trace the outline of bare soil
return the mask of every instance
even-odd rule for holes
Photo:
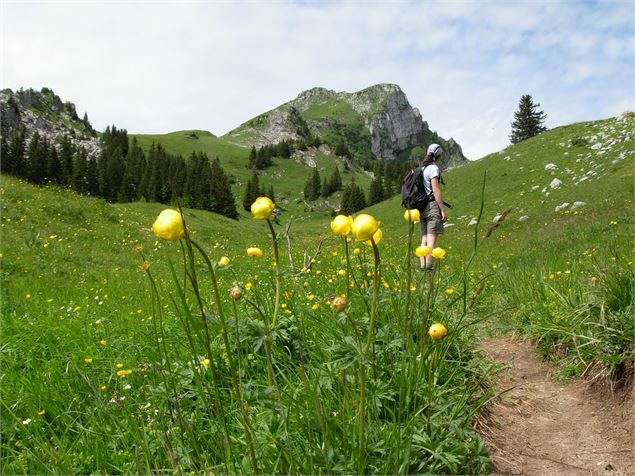
[[[564,384],[552,379],[556,368],[541,360],[531,343],[508,339],[496,339],[483,342],[482,347],[492,359],[509,367],[494,389],[499,396],[487,408],[479,427],[495,467],[495,475],[635,475],[635,454],[633,432],[633,396],[630,390],[617,395],[591,387],[583,381]]]

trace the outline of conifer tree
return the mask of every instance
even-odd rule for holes
[[[312,172],[305,184],[304,191],[304,196],[305,200],[310,201],[316,200],[319,197],[321,189],[321,182],[319,173],[316,166]]]
[[[47,163],[48,147],[46,139],[40,137],[39,133],[37,131],[32,135],[27,155],[28,169],[28,180],[35,184],[43,184],[48,171]]]
[[[46,175],[48,180],[51,182],[58,184],[62,183],[63,174],[62,169],[62,165],[58,154],[56,149],[54,145],[51,145],[48,155],[47,167],[47,171]]]
[[[512,129],[510,140],[513,145],[548,130],[543,125],[547,115],[543,111],[539,110],[540,104],[533,102],[531,95],[523,95],[520,100],[518,109],[514,114],[514,120],[511,125]]]
[[[73,169],[73,160],[74,148],[68,136],[64,135],[61,139],[60,144],[60,151],[59,155],[61,165],[60,178],[60,184],[65,185],[70,185],[72,171]]]
[[[70,185],[72,189],[79,193],[88,194],[88,185],[87,176],[88,166],[85,154],[83,154],[78,151],[73,154],[73,165],[70,180]]]
[[[11,171],[7,173],[11,173],[16,176],[25,178],[27,175],[27,160],[25,156],[25,139],[24,135],[21,131],[12,138],[8,155],[10,159],[10,164]],[[4,169],[4,160],[2,165]]]
[[[258,196],[260,196],[260,186],[258,176],[255,171],[250,179],[249,179],[245,188],[245,192],[243,200],[243,207],[245,211],[251,211],[251,206]]]
[[[217,156],[211,165],[211,186],[214,205],[212,210],[229,218],[238,219],[238,213],[236,209],[235,199],[232,193],[229,179],[221,166],[219,158]]]
[[[384,200],[384,190],[383,181],[381,175],[376,175],[370,185],[368,197],[368,205],[372,205],[380,202]]]

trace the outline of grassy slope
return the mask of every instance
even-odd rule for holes
[[[233,145],[223,138],[218,138],[207,132],[203,131],[181,131],[160,135],[134,135],[143,149],[148,150],[152,143],[160,143],[168,152],[181,155],[186,158],[194,152],[205,152],[210,158],[219,157],[223,169],[236,180],[232,188],[241,217],[248,218],[241,206],[246,183],[252,175],[252,170],[247,168],[249,153],[249,148]],[[312,169],[293,160],[278,158],[273,158],[273,166],[259,172],[260,185],[268,188],[272,184],[280,203],[290,215],[297,217],[303,215],[309,209],[303,201],[303,193],[304,185]],[[352,178],[366,191],[369,187],[371,178],[363,172],[347,171],[341,160],[316,152],[316,162],[321,178],[329,178],[337,166],[339,167],[343,184],[348,184]],[[339,207],[342,193],[336,193],[327,200],[319,200],[311,204],[315,210],[324,210],[328,217],[328,210]],[[197,133],[198,139],[191,138],[192,132]]]
[[[2,316],[3,354],[2,399],[20,420],[45,408],[53,426],[55,415],[80,413],[88,396],[82,379],[70,380],[72,400],[62,402],[57,394],[63,389],[50,379],[66,375],[70,366],[88,356],[96,358],[92,380],[109,388],[118,388],[112,371],[115,361],[129,367],[146,361],[154,348],[146,337],[152,334],[151,303],[146,279],[138,268],[141,258],[133,249],[141,244],[160,286],[170,286],[166,258],[179,259],[178,247],[156,241],[148,229],[163,205],[142,203],[112,205],[97,199],[81,197],[53,187],[39,188],[2,176]],[[458,272],[471,249],[476,228],[467,224],[479,212],[482,177],[487,172],[483,219],[479,233],[481,238],[493,217],[511,205],[513,211],[491,237],[482,241],[474,273],[475,281],[487,276],[484,303],[499,306],[496,320],[519,316],[529,296],[520,291],[542,281],[572,300],[567,290],[584,292],[608,265],[632,269],[633,214],[633,140],[618,141],[633,130],[633,117],[627,125],[612,120],[564,126],[446,174],[445,198],[456,206],[450,213],[450,224],[440,242],[449,251],[443,266],[449,285],[459,288]],[[185,211],[189,227],[215,260],[225,254],[233,260],[237,276],[251,268],[244,258],[244,247],[254,245],[266,249],[269,240],[263,223],[249,220],[232,221],[205,211]],[[338,243],[331,238],[326,214],[304,212],[297,206],[282,214],[279,233],[290,216],[295,217],[292,232],[296,264],[301,263],[305,252],[313,254],[320,239],[328,237],[315,269],[335,271],[339,265]],[[406,250],[407,230],[397,198],[367,209],[383,222],[382,256],[391,267]],[[585,207],[555,212],[554,208],[564,202],[585,201]],[[95,467],[96,462],[88,460],[67,468],[56,466],[58,471]],[[619,140],[605,153],[590,148],[597,141],[607,145],[615,138]],[[541,192],[556,177],[563,181],[562,188]],[[289,194],[298,193],[304,178],[289,183]],[[228,289],[234,279],[231,274],[223,274],[221,286]],[[570,146],[572,138],[588,138],[587,146]],[[598,175],[576,185],[580,177],[592,169]],[[547,162],[559,166],[556,172],[544,171]],[[517,297],[517,309],[509,308],[509,296]],[[100,339],[108,339],[107,348],[99,345]],[[61,460],[75,454],[69,448]],[[288,266],[283,244],[283,266]],[[7,429],[20,432],[13,422]],[[522,214],[529,217],[527,221],[517,221]]]

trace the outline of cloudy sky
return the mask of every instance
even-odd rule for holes
[[[10,89],[51,87],[64,101],[74,101],[81,116],[86,111],[94,127],[101,131],[110,123],[134,133],[162,133],[186,129],[206,129],[219,136],[258,114],[291,100],[303,90],[318,86],[339,91],[355,92],[377,83],[397,83],[430,126],[445,138],[454,137],[471,160],[508,146],[510,125],[521,95],[530,93],[547,115],[547,127],[613,116],[635,108],[635,6],[631,0],[591,1],[387,1],[54,1],[2,0],[1,86]]]

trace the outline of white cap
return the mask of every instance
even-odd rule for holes
[[[427,152],[428,154],[432,154],[435,158],[439,158],[443,153],[443,150],[439,144],[434,143],[428,146]]]

